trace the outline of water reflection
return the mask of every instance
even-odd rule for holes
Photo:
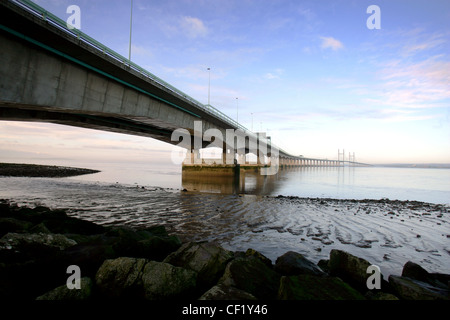
[[[283,195],[297,194],[300,189],[306,190],[311,183],[317,185],[318,179],[323,180],[321,184],[332,184],[336,186],[343,185],[354,180],[352,168],[346,169],[346,173],[342,168],[324,167],[294,167],[292,168],[283,168],[275,175],[262,175],[257,171],[241,171],[240,176],[227,175],[201,174],[193,174],[182,171],[182,187],[189,191],[194,191],[211,193],[232,194],[240,194],[270,195],[285,194]]]

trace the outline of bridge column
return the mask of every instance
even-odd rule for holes
[[[244,154],[241,153],[237,153],[237,160],[238,164],[245,165],[246,163],[246,156],[245,152]]]
[[[258,153],[257,158],[257,165],[261,165],[265,162],[264,159],[264,155]]]
[[[191,152],[186,154],[185,163],[186,164],[200,164],[202,163],[202,159],[201,159],[199,150],[197,149],[192,149]]]

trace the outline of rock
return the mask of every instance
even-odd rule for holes
[[[388,280],[393,290],[395,295],[402,299],[409,300],[450,300],[450,294],[449,290],[444,289],[433,286],[425,282],[420,281],[409,278],[390,275]]]
[[[231,286],[226,286],[222,284],[213,287],[202,295],[198,300],[257,300],[253,295],[249,293]]]
[[[60,216],[55,217],[47,217],[42,221],[47,228],[53,233],[57,233],[64,234],[69,233],[85,235],[90,235],[104,233],[105,231],[104,227],[89,221],[79,219],[72,217]]]
[[[40,223],[29,229],[30,234],[31,233],[44,233],[48,234],[52,233],[45,225],[44,223]],[[74,240],[76,241],[75,238]]]
[[[141,280],[142,272],[147,261],[143,259],[125,257],[121,257],[116,259],[109,259],[105,261],[98,270],[95,277],[95,283],[102,295],[107,298],[117,298],[130,299],[142,297],[143,293]]]
[[[92,280],[88,277],[84,277],[80,279],[81,284],[80,289],[68,289],[67,285],[63,285],[52,290],[36,298],[36,300],[53,300],[51,301],[60,300],[70,301],[79,300],[87,300],[91,298],[92,294],[93,284]]]
[[[75,245],[77,244],[74,240],[70,239],[63,235],[59,234],[49,234],[39,233],[31,234],[27,233],[23,234],[15,233],[9,233],[0,238],[0,258],[6,254],[11,253],[10,257],[21,257],[16,259],[22,260],[27,259],[36,259],[53,254],[56,251],[60,251]]]
[[[0,217],[7,217],[11,215],[10,205],[8,201],[1,199],[0,202]]]
[[[409,261],[404,265],[402,272],[402,277],[407,277],[421,281],[426,282],[429,280],[429,273],[419,265],[413,262]]]
[[[130,228],[122,227],[117,227],[110,229],[107,233],[108,236],[115,237],[116,240],[113,246],[114,251],[120,256],[125,256],[143,258],[160,261],[164,259],[170,253],[177,250],[181,245],[179,238],[175,236],[169,236],[163,226],[160,226],[143,230],[134,230]]]
[[[104,243],[93,243],[91,244],[82,244],[71,247],[67,249],[63,252],[63,257],[60,259],[63,260],[67,266],[71,265],[75,265],[79,266],[83,273],[83,275],[88,276],[94,278],[98,270],[101,266],[105,260],[112,259],[117,257],[111,245]]]
[[[135,249],[131,253],[132,255],[145,258],[154,260],[159,261],[163,260],[166,256],[175,251],[181,246],[181,242],[178,237],[174,236],[161,237],[159,236],[149,236],[147,239],[138,241],[135,246]]]
[[[318,264],[317,264],[320,269],[327,273],[329,272],[329,259],[323,259],[319,260]]]
[[[249,256],[245,257],[236,258],[229,262],[222,277],[218,283],[227,286],[232,286],[247,292],[259,299],[264,300],[262,299],[270,300],[276,298],[279,284],[280,275],[266,265],[258,258],[254,256]]]
[[[195,288],[197,275],[194,271],[170,265],[170,264],[148,260],[140,258],[121,257],[119,258],[106,260],[99,269],[96,275],[95,280],[97,286],[100,294],[106,298],[162,300],[168,299],[191,298],[191,295]]]
[[[199,286],[203,288],[209,288],[214,285],[223,274],[228,262],[234,257],[233,252],[226,250],[219,246],[211,243],[200,243],[190,242],[184,244],[175,252],[166,257],[163,262],[169,263],[175,266],[181,267],[192,270],[198,273],[198,278]]]
[[[434,273],[430,273],[423,268],[419,265],[413,262],[409,261],[404,265],[402,272],[402,277],[406,277],[431,284],[433,286],[439,287],[445,289],[450,289],[449,284],[450,279],[450,275],[446,274]]]
[[[304,274],[316,275],[321,276],[326,275],[317,265],[305,258],[302,254],[290,251],[277,258],[275,265],[275,271],[281,274],[286,276]]]
[[[307,274],[301,274],[303,275],[291,276],[283,276],[280,281],[280,285],[278,293],[278,299],[285,300],[365,300],[364,296],[350,286],[339,278],[337,277],[325,277]]]
[[[367,279],[371,275],[367,273],[367,269],[371,264],[367,261],[361,258],[352,255],[344,251],[334,249],[330,251],[329,270],[330,275],[339,277],[354,287],[362,292],[368,291],[367,284]],[[382,281],[381,285],[382,289],[387,285],[383,280],[383,276],[380,274]]]
[[[254,256],[260,259],[264,264],[270,268],[274,267],[273,266],[272,261],[268,258],[259,252],[255,250],[250,248],[251,249],[247,249],[247,250],[245,253],[246,256]]]
[[[148,300],[167,300],[192,298],[192,294],[195,290],[197,275],[194,271],[179,267],[173,266],[167,263],[153,261],[149,261],[144,268],[142,276],[142,283],[144,294],[144,298]]]
[[[39,206],[34,208],[22,207],[18,207],[10,211],[15,218],[31,222],[35,224],[43,223],[42,222],[47,219],[50,220],[56,219],[59,220],[63,220],[69,217],[64,210],[53,210],[47,207]]]
[[[11,232],[14,233],[18,233],[27,232],[25,231],[31,227],[32,227],[32,223],[26,221],[22,221],[14,218],[6,217],[4,218],[0,218],[0,237],[4,236],[6,234]]]

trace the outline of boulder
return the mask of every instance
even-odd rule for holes
[[[135,299],[160,300],[184,298],[191,298],[191,295],[195,288],[197,275],[194,271],[170,265],[170,264],[148,260],[140,258],[121,257],[119,258],[106,260],[99,269],[96,275],[95,280],[100,295],[105,298],[124,299]]]
[[[48,258],[53,258],[61,253],[63,250],[68,248],[77,244],[74,240],[70,239],[63,235],[59,234],[50,234],[38,233],[32,234],[26,233],[22,234],[18,233],[9,233],[0,238],[0,261],[16,262],[30,260],[42,260]]]
[[[330,253],[330,258],[328,266],[330,275],[339,277],[354,287],[362,292],[368,291],[367,284],[367,279],[371,275],[367,273],[367,269],[371,264],[366,260],[352,255],[344,251],[333,249]],[[383,280],[383,276],[380,274],[382,283],[381,284],[382,289],[388,285]]]
[[[8,233],[0,239],[0,248],[12,249],[13,250],[18,250],[29,245],[39,245],[56,248],[62,250],[77,244],[74,240],[70,239],[63,235],[59,234],[52,234],[38,233],[30,234]]]
[[[202,295],[198,300],[257,300],[253,295],[249,293],[231,286],[226,286],[222,284],[214,286]]]
[[[38,206],[34,208],[23,207],[19,207],[11,208],[11,213],[13,217],[26,221],[32,222],[33,224],[37,224],[41,223],[45,220],[54,220],[52,219],[63,220],[68,218],[66,211],[57,209],[58,210],[53,210],[47,207],[42,206]]]
[[[148,300],[161,300],[186,299],[191,299],[196,286],[197,275],[194,271],[179,267],[176,267],[167,263],[153,261],[149,261],[144,267],[142,275],[142,282],[144,298]]]
[[[401,299],[408,300],[450,300],[450,291],[439,287],[436,287],[428,283],[413,279],[405,277],[390,275],[389,278],[389,283],[393,290],[395,295]]]
[[[263,300],[263,299],[270,300],[276,298],[279,285],[280,275],[270,268],[258,258],[254,256],[248,256],[244,257],[238,257],[229,262],[221,279],[219,280],[219,284],[238,288],[251,294],[257,298]]]
[[[413,262],[409,261],[404,265],[402,272],[402,277],[407,277],[416,280],[420,281],[425,282],[434,286],[450,290],[450,274],[434,273],[430,273],[423,268],[419,265]]]
[[[270,268],[274,267],[273,266],[272,261],[268,258],[259,252],[253,249],[249,248],[245,253],[245,256],[254,256],[258,258],[266,265]]]
[[[147,261],[144,259],[124,257],[121,257],[116,259],[109,259],[105,261],[98,270],[95,277],[95,282],[100,294],[107,298],[121,298],[125,299],[142,298],[143,291],[142,290],[142,284],[141,280],[142,272]]]
[[[277,258],[275,265],[275,271],[283,275],[287,276],[303,274],[308,274],[313,275],[324,276],[325,274],[317,265],[305,258],[302,254],[290,251]]]
[[[136,230],[125,227],[118,227],[112,228],[106,233],[108,236],[116,238],[113,248],[118,256],[125,256],[150,259],[160,261],[164,259],[170,253],[177,250],[182,245],[178,237],[168,235],[163,226],[159,226],[143,230]]]
[[[98,270],[101,266],[105,260],[112,259],[117,257],[111,245],[104,243],[93,243],[89,244],[82,244],[71,247],[65,250],[62,255],[61,260],[63,260],[67,266],[71,265],[75,265],[79,266],[83,273],[83,275],[88,276],[94,278]]]
[[[44,223],[39,223],[30,228],[29,231],[31,233],[45,233],[50,234],[51,232],[45,225]]]
[[[68,217],[64,215],[59,216],[54,214],[54,210],[52,215],[46,214],[42,215],[45,217],[42,222],[50,232],[63,234],[70,233],[76,234],[87,235],[100,234],[105,232],[104,227],[89,221],[75,218],[73,217]]]
[[[320,269],[327,273],[329,273],[329,259],[321,259],[317,264]]]
[[[8,217],[3,217],[5,218],[0,218],[0,237],[3,237],[5,234],[10,233],[21,233],[26,232],[26,230],[33,226],[33,224],[29,222],[20,220],[14,218]]]
[[[364,296],[350,286],[339,278],[337,277],[325,277],[307,274],[301,274],[303,275],[291,276],[283,276],[280,281],[280,285],[278,293],[278,299],[283,300],[365,300]]]
[[[0,217],[7,217],[11,215],[10,205],[8,201],[3,199],[0,199]]]
[[[80,279],[81,285],[80,289],[69,289],[66,284],[56,288],[36,298],[36,300],[49,300],[53,301],[57,300],[72,301],[83,300],[87,300],[92,297],[93,281],[88,277],[84,277]]]
[[[165,258],[163,262],[195,271],[198,275],[198,285],[202,288],[209,288],[214,285],[223,274],[228,262],[234,257],[234,253],[214,244],[205,242],[201,243],[189,242],[181,246],[177,251],[172,253]]]

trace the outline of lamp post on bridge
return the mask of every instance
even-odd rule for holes
[[[210,104],[210,77],[211,73],[210,70],[212,70],[208,67],[207,69],[209,73],[208,89],[208,107]]]
[[[132,33],[132,22],[133,6],[133,0],[131,0],[131,5],[130,22],[130,31],[129,48],[129,61],[131,61],[131,49]]]
[[[237,120],[235,121],[239,122],[238,119],[238,97],[236,97],[237,111]]]

